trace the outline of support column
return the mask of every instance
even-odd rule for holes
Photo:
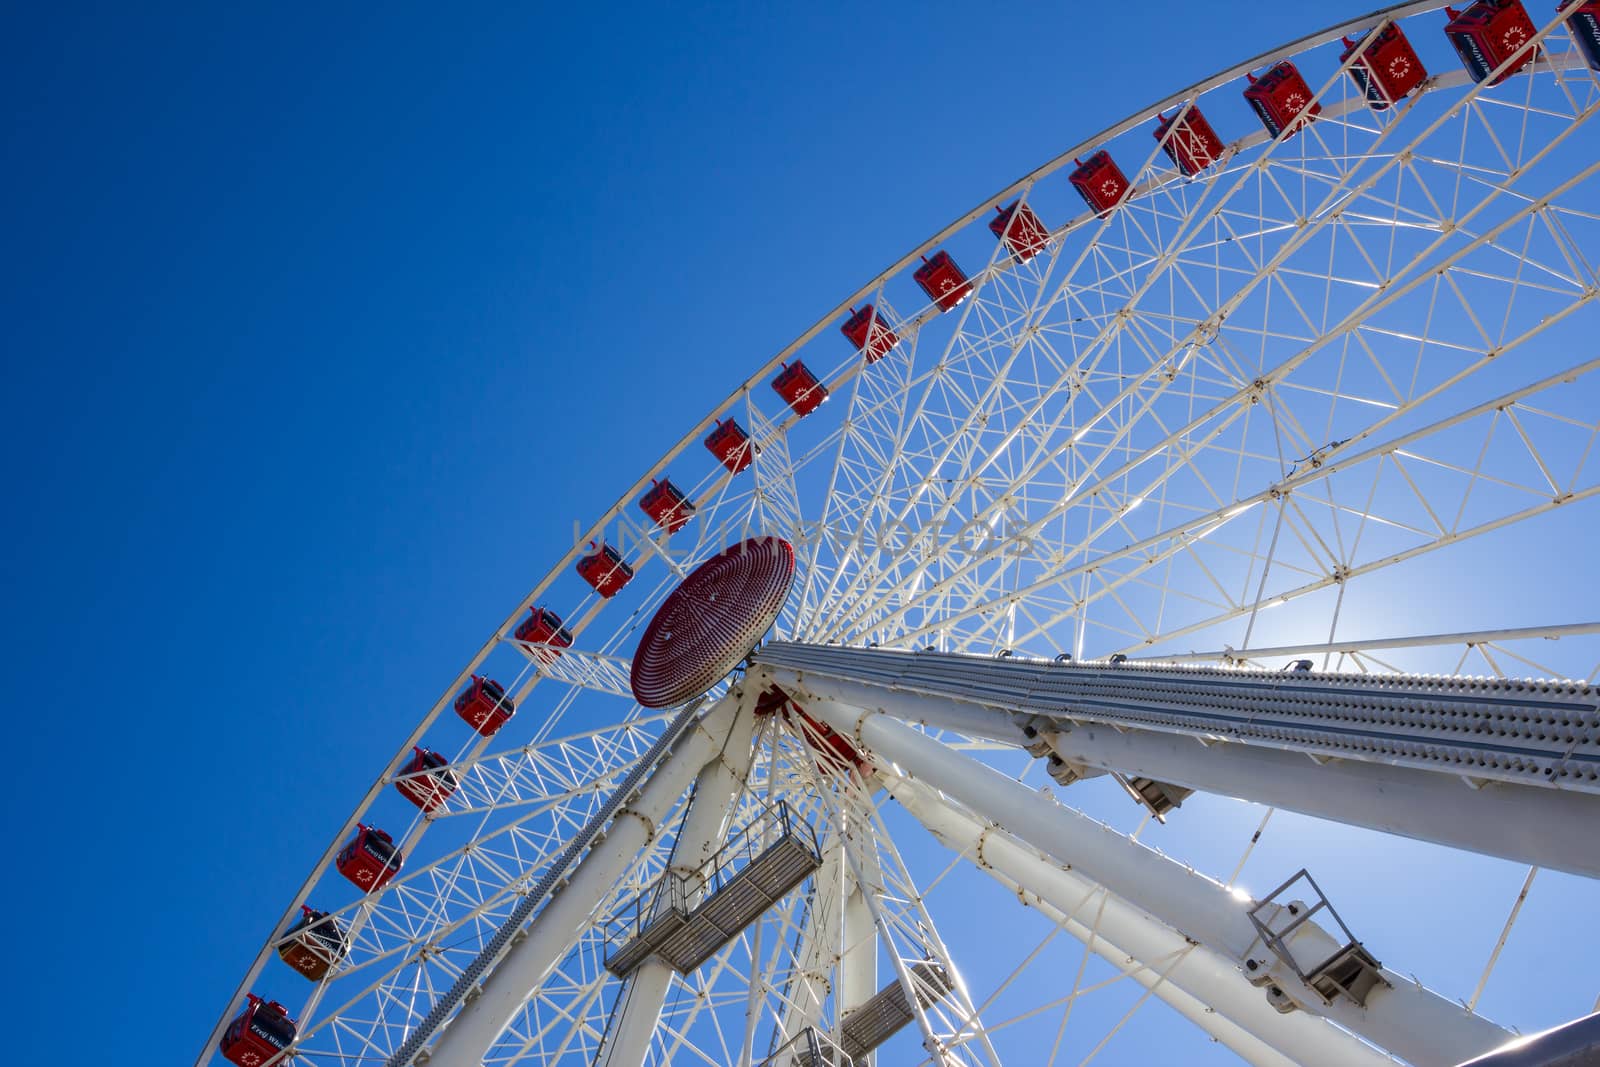
[[[813,879],[816,888],[795,955],[795,971],[790,981],[782,1019],[781,1034],[792,1036],[809,1026],[820,1026],[823,1008],[833,991],[832,978],[840,954],[841,914],[850,884],[842,857],[842,845],[836,836],[823,848],[821,865]]]
[[[845,894],[842,901],[842,957],[838,971],[839,991],[836,1006],[836,1015],[840,1024],[877,992],[879,987],[877,962],[879,939],[866,889],[846,870],[845,875]],[[881,874],[876,869],[876,856],[861,857],[869,878],[881,880]],[[871,1053],[857,1059],[857,1067],[872,1067],[875,1059]]]
[[[1099,955],[1249,1063],[1262,1067],[1392,1067],[1392,1059],[1324,1019],[1304,1012],[1278,1013],[1260,991],[1244,979],[1235,962],[1208,948],[1190,943],[1184,936],[1112,895],[1098,900],[1101,887],[1072,871],[1046,860],[1012,836],[956,808],[927,785],[908,779],[886,781],[887,790],[946,847],[959,853],[1010,890],[1035,898],[1029,902]],[[1187,953],[1174,966],[1153,961],[1169,961]],[[1133,961],[1152,961],[1142,968]]]
[[[666,877],[689,877],[716,852],[726,837],[727,824],[748,775],[754,754],[753,740],[756,721],[752,704],[748,701],[738,711],[721,753],[703,768],[696,780],[694,796],[676,840]],[[652,956],[632,972],[619,998],[615,1019],[594,1062],[597,1067],[637,1067],[644,1063],[675,973],[669,965]],[[665,899],[660,906],[671,906]]]
[[[480,987],[481,992],[465,1004],[435,1042],[428,1062],[431,1067],[479,1067],[490,1047],[578,939],[594,911],[614,885],[645,856],[659,825],[708,761],[718,756],[738,710],[737,698],[731,694],[720,699],[673,748],[642,787],[637,798],[618,813],[607,834],[580,862],[567,886],[556,892],[526,928],[526,937],[512,945]]]
[[[1371,990],[1364,1008],[1340,996],[1328,1005],[1286,964],[1262,946],[1245,908],[1223,886],[1133,841],[882,713],[866,712],[822,699],[806,702],[806,712],[855,741],[870,754],[935,787],[1063,864],[1069,864],[1113,893],[1206,946],[1268,978],[1302,1008],[1327,1017],[1420,1067],[1448,1067],[1498,1046],[1512,1036],[1507,1031],[1392,971],[1381,972],[1390,985]],[[1301,927],[1306,955],[1338,946],[1321,928],[1305,922]]]

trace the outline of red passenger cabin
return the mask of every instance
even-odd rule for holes
[[[1469,74],[1475,82],[1484,82],[1497,67],[1516,57],[1509,67],[1488,84],[1497,86],[1533,61],[1536,48],[1519,51],[1534,38],[1536,30],[1522,4],[1516,0],[1478,0],[1462,13],[1448,6],[1444,9],[1450,21],[1444,30]]]
[[[531,609],[530,617],[522,621],[513,633],[516,641],[545,646],[529,650],[534,658],[541,663],[551,663],[561,655],[559,648],[572,647],[573,635],[563,624],[561,617],[543,606],[536,606]]]
[[[973,292],[973,286],[947,251],[940,250],[931,259],[922,256],[923,265],[914,272],[914,279],[933,302],[943,311],[951,311]]]
[[[265,1001],[251,992],[245,1009],[229,1025],[219,1043],[219,1048],[225,1059],[239,1067],[260,1067],[281,1054],[296,1039],[297,1027],[282,1005],[274,1001]]]
[[[1248,74],[1251,83],[1243,95],[1272,137],[1291,135],[1321,112],[1321,107],[1312,100],[1313,95],[1305,80],[1293,63],[1285,61],[1275,65],[1259,80]]]
[[[336,857],[336,865],[341,874],[364,891],[370,892],[383,886],[399,872],[403,863],[403,854],[386,831],[358,823],[358,832]]]
[[[1045,248],[1050,236],[1049,231],[1031,207],[1019,200],[1003,207],[997,207],[997,216],[989,221],[989,230],[1006,245],[1015,263],[1023,263],[1032,258]]]
[[[1192,177],[1220,158],[1224,151],[1224,144],[1196,105],[1169,118],[1161,114],[1154,136],[1162,142],[1162,147],[1168,157],[1185,177]]]
[[[696,510],[685,494],[668,479],[652,480],[652,486],[639,501],[639,506],[659,528],[666,530],[669,534],[677,532],[687,524]]]
[[[1076,169],[1068,176],[1071,183],[1088,205],[1101,218],[1110,213],[1130,190],[1130,183],[1106,150],[1099,150],[1083,163],[1075,159]]]
[[[276,947],[281,959],[298,973],[313,981],[321,981],[348,952],[348,935],[339,921],[327,913],[302,905],[302,916],[285,932],[285,939]]]
[[[496,681],[473,674],[470,684],[459,694],[454,703],[454,707],[459,716],[480,734],[486,737],[495,734],[515,713],[514,701],[505,692],[504,688]]]
[[[771,383],[773,388],[797,414],[804,416],[814,411],[827,399],[828,391],[800,360],[792,364],[784,363],[781,370]]]
[[[1600,0],[1589,0],[1574,11],[1569,17],[1566,24],[1591,68],[1600,71]]]
[[[577,572],[601,597],[610,598],[618,592],[630,581],[634,574],[633,568],[624,561],[619,551],[603,541],[598,545],[590,541],[592,551],[579,559],[576,565]]]
[[[881,358],[899,343],[900,338],[881,318],[873,304],[869,303],[858,311],[852,307],[850,317],[841,327],[841,333],[863,354],[869,364]]]
[[[725,421],[717,419],[715,428],[704,441],[705,446],[730,473],[740,473],[751,465],[757,449],[750,441],[749,436],[737,422],[731,419]]]
[[[449,761],[442,753],[413,746],[413,755],[398,771],[395,787],[403,796],[425,812],[432,813],[444,804],[457,788],[458,780],[453,772],[447,769]]]
[[[1356,57],[1349,67],[1349,73],[1363,92],[1373,110],[1384,110],[1416,89],[1428,77],[1424,66],[1398,24],[1391,23],[1369,43],[1367,33],[1355,39],[1344,38],[1345,49],[1340,58],[1341,64]]]

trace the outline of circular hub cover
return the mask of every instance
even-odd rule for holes
[[[795,561],[791,543],[768,535],[732,545],[699,565],[664,601],[649,624],[633,657],[630,682],[635,699],[647,709],[678,706],[700,696],[739,664],[776,619],[786,599],[794,575]]]

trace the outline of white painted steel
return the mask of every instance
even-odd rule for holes
[[[1197,941],[1242,963],[1253,959],[1306,1010],[1316,1011],[1420,1067],[1448,1067],[1498,1046],[1510,1037],[1509,1032],[1393,972],[1383,972],[1393,988],[1372,991],[1364,1009],[1341,999],[1326,1005],[1283,963],[1262,950],[1244,906],[1226,888],[958,752],[885,714],[817,699],[806,706],[810,714],[857,741],[864,750],[953,797],[991,821]],[[1327,938],[1320,956],[1314,948],[1306,956],[1320,959],[1332,953],[1332,940]]]
[[[1586,682],[1547,680],[1486,680],[1400,674],[1377,678],[1361,675],[1117,663],[1059,663],[1019,658],[835,647],[774,641],[762,649],[757,662],[809,674],[860,682],[906,694],[942,697],[1034,715],[1272,747],[1316,757],[1373,762],[1472,778],[1600,795],[1600,690]]]
[[[489,1048],[590,921],[609,887],[618,882],[655,841],[662,822],[708,762],[717,758],[727,740],[739,707],[737,699],[728,695],[713,705],[667,756],[635,799],[617,816],[604,841],[591,850],[569,880],[529,925],[526,938],[511,947],[482,986],[482,993],[468,1003],[444,1029],[432,1049],[428,1062],[436,1067],[479,1067]]]
[[[1466,631],[1410,637],[1368,638],[1353,640],[1236,649],[1228,648],[1202,652],[1172,652],[1148,661],[1166,663],[1254,663],[1274,665],[1292,657],[1338,655],[1443,646],[1459,646],[1468,648],[1520,640],[1558,641],[1563,638],[1600,634],[1600,622]],[[1143,662],[1132,657],[1129,662]]]
[[[819,891],[815,904],[802,928],[795,952],[796,966],[783,996],[781,1030],[787,1034],[796,1034],[808,1027],[820,1027],[825,1006],[834,992],[832,979],[841,957],[841,904],[850,895],[852,882],[843,860],[842,850],[836,841],[823,849],[822,863],[813,880]]]
[[[1358,761],[1315,761],[1289,751],[1163,732],[1128,730],[1063,718],[1047,739],[1063,759],[1376,830],[1591,877],[1600,877],[1600,856],[1591,845],[1591,830],[1600,819],[1600,796],[1507,783],[1470,783],[1458,775]],[[915,693],[815,673],[778,669],[775,678],[837,702],[884,712],[902,720],[1015,745],[1024,741],[1012,714],[977,701]]]
[[[877,963],[878,941],[867,894],[859,884],[852,884],[843,899],[842,956],[838,969],[840,987],[838,1001],[842,1021],[879,990],[880,983]],[[873,1067],[870,1055],[859,1067]]]
[[[670,877],[688,878],[717,851],[725,836],[734,805],[750,773],[756,719],[749,701],[742,701],[721,749],[701,770],[695,782],[693,797],[676,840],[668,871]],[[633,1067],[644,1062],[674,976],[671,966],[652,956],[637,968],[630,977],[595,1064],[605,1067]],[[658,906],[668,906],[669,900],[664,896]],[[691,907],[696,901],[692,899],[684,903]]]
[[[1008,833],[961,810],[917,779],[885,777],[885,786],[894,797],[946,847],[961,854],[1004,885],[1039,898],[1035,903],[1099,956],[1118,967],[1250,1063],[1261,1065],[1301,1064],[1306,1067],[1377,1067],[1394,1061],[1323,1018],[1305,1012],[1279,1013],[1268,1002],[1262,990],[1245,981],[1236,961],[1206,946],[1196,946],[1173,928],[1155,920],[1116,896],[1101,894],[1101,886],[1071,869],[1050,861]],[[1161,979],[1141,961],[1165,960],[1186,953]]]

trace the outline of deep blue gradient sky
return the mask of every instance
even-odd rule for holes
[[[7,835],[10,900],[50,920],[13,922],[7,1003],[27,1021],[7,1037],[13,1063],[107,1062],[60,1044],[85,1021],[150,1041],[121,1063],[187,1062],[268,927],[403,733],[572,536],[753,367],[925,235],[1075,140],[1204,75],[1368,6],[1220,3],[1204,18],[1193,3],[1140,5],[827,5],[583,9],[573,5],[257,9],[43,5],[11,10],[0,41],[5,209],[0,286],[5,418],[4,647],[11,679]]]

